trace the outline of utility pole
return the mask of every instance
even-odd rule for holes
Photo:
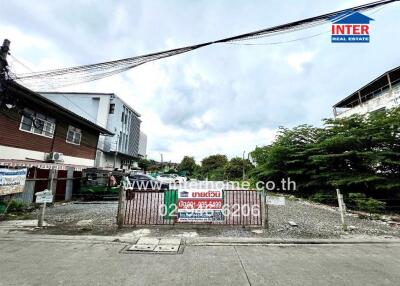
[[[243,157],[242,166],[243,164],[242,168],[243,178],[243,182],[245,179],[245,152],[247,151],[243,151]]]
[[[113,168],[114,170],[116,166],[117,154],[119,150],[118,149],[119,143],[118,145],[120,138],[118,134],[117,136],[117,140],[115,142],[115,148],[114,157]]]
[[[8,70],[7,56],[9,52],[10,42],[8,39],[4,39],[3,44],[0,48],[0,79],[6,79],[6,77]]]

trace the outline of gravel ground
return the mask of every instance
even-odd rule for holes
[[[180,236],[184,237],[203,236],[215,236],[246,237],[257,236],[279,238],[324,238],[369,237],[373,236],[386,237],[400,237],[400,226],[392,228],[382,221],[375,221],[359,218],[355,215],[346,216],[347,223],[353,229],[347,232],[340,231],[340,217],[338,211],[334,208],[305,201],[293,200],[286,200],[286,206],[269,206],[269,229],[262,232],[254,229],[225,227],[208,229],[200,228],[187,228],[183,229],[150,227],[146,229],[128,228],[118,231],[116,225],[117,202],[83,203],[70,203],[48,207],[46,214],[46,221],[54,226],[38,231],[40,233],[69,234],[118,234],[135,235],[139,233],[161,236]],[[290,226],[287,221],[294,221],[298,226]]]

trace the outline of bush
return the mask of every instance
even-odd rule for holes
[[[360,210],[366,211],[370,213],[375,213],[380,212],[385,209],[386,203],[372,198],[367,198],[365,194],[361,193],[349,193],[349,202],[354,203],[356,208]]]
[[[12,200],[9,205],[7,212],[23,212],[27,211],[29,206],[25,203],[17,200]]]
[[[332,203],[336,201],[335,195],[331,193],[321,192],[316,192],[309,198],[313,201],[320,203]]]
[[[0,216],[2,213],[3,215],[6,209],[6,204],[4,202],[0,202]]]

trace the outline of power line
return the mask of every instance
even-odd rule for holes
[[[278,45],[295,42],[304,40],[320,36],[321,35],[326,34],[331,32],[331,30],[327,30],[329,31],[326,31],[311,35],[298,38],[289,40],[272,42],[262,43],[243,43],[229,42],[225,44],[229,44],[236,45],[255,46],[259,46],[274,45]],[[370,15],[376,14],[377,12],[381,11],[381,10],[386,7],[382,7],[369,14]]]
[[[97,124],[97,119],[92,116],[94,115],[89,114],[87,111],[82,108],[77,104],[71,100],[71,99],[64,95],[65,94],[60,93],[61,97],[62,96],[77,108],[90,117],[93,121],[93,122]],[[34,72],[30,67],[19,60],[11,54],[10,55],[10,56],[14,61],[18,63],[26,69],[33,73],[35,73]],[[56,88],[54,86],[49,84],[46,89],[50,89],[48,88],[50,87],[54,89]],[[45,84],[47,83],[45,82],[44,82]],[[104,127],[106,126],[101,126]]]
[[[395,2],[400,0],[382,0],[346,9],[321,15],[256,31],[235,36],[170,50],[153,53],[145,55],[94,64],[36,72],[22,74],[12,77],[16,80],[22,80],[29,85],[38,86],[43,85],[43,81],[51,82],[52,86],[57,87],[67,86],[97,80],[123,72],[149,62],[173,56],[191,51],[207,46],[220,43],[234,43],[254,39],[263,38],[296,31],[317,26],[338,17],[360,11],[366,11]]]

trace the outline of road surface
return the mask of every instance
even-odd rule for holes
[[[97,243],[78,241],[61,242],[56,239],[41,241],[34,238],[16,240],[0,238],[0,285],[174,285],[346,285],[398,285],[400,278],[400,244],[290,245],[285,246],[271,245],[186,246],[182,254],[171,255],[153,254],[124,254],[119,251],[127,244],[117,243]]]

